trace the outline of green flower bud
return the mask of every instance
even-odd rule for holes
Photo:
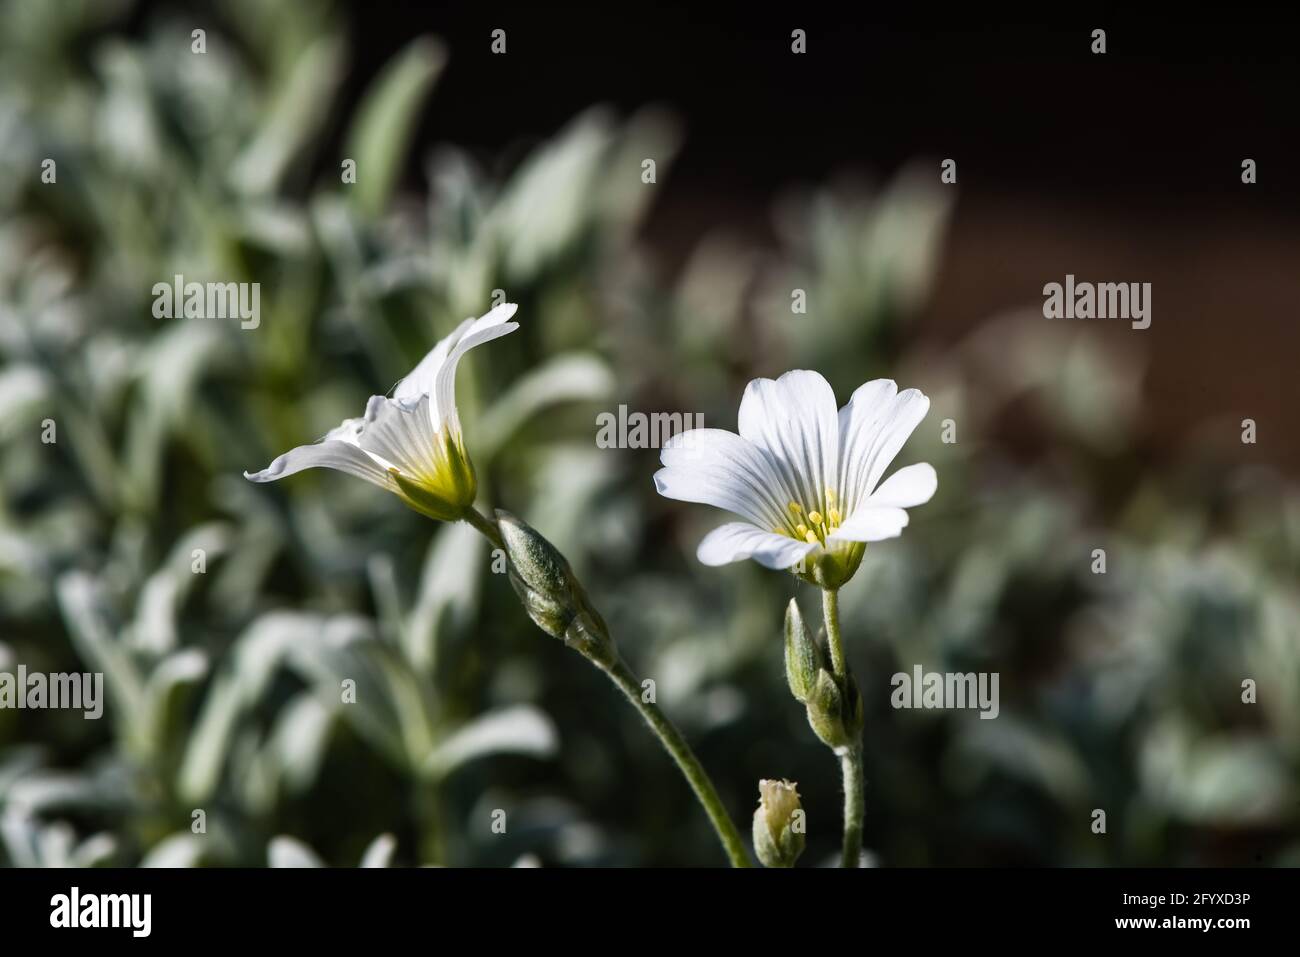
[[[607,660],[613,651],[606,623],[593,607],[567,561],[547,539],[526,523],[504,510],[496,510],[497,524],[510,565],[509,578],[530,618],[544,631],[594,660]]]
[[[763,866],[770,868],[793,866],[805,848],[805,818],[795,783],[783,780],[760,780],[760,803],[753,816],[752,833],[756,853]]]
[[[787,607],[784,630],[785,640],[785,669],[788,684],[793,695],[800,702],[806,702],[814,689],[821,664],[821,654],[815,641],[808,631],[796,600],[792,598]]]
[[[862,699],[852,675],[847,676],[842,684],[836,681],[829,671],[823,668],[819,671],[813,690],[806,703],[808,720],[815,733],[827,745],[838,752],[857,745],[860,740],[864,724],[864,712]]]
[[[833,748],[847,747],[848,739],[841,718],[841,696],[833,676],[825,669],[820,669],[813,690],[806,703],[808,720],[815,733],[824,743]]]

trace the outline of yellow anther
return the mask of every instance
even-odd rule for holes
[[[808,530],[807,526],[801,523],[796,528],[797,533],[800,538],[805,538],[807,535],[809,530]]]
[[[813,531],[809,530],[805,532],[804,537],[805,541],[812,544],[816,544],[819,540],[816,534]]]
[[[826,487],[825,490],[825,497],[828,505],[834,505],[836,501],[836,495],[833,489]]]
[[[841,514],[837,508],[831,507],[828,512],[831,525],[836,527],[840,525],[842,520]]]
[[[819,512],[815,511],[808,512],[808,518],[812,525],[815,526],[822,524],[823,518]]]
[[[788,505],[789,510],[796,516],[802,514],[802,507],[798,503],[791,501]]]

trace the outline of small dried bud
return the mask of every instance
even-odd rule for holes
[[[760,801],[753,818],[753,838],[756,854],[765,867],[793,867],[805,846],[805,818],[795,784],[787,780],[765,780],[759,781]]]

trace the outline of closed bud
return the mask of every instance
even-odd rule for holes
[[[831,748],[836,749],[847,747],[850,741],[842,720],[842,695],[831,673],[823,668],[818,673],[814,687],[806,703],[807,714],[810,725],[819,738]]]
[[[802,703],[807,701],[816,684],[818,671],[821,665],[821,656],[816,643],[805,624],[796,600],[792,598],[787,607],[784,630],[785,642],[785,668],[788,685],[794,697]]]
[[[606,624],[591,604],[567,561],[547,539],[526,523],[504,510],[496,510],[497,523],[510,564],[509,578],[528,614],[539,628],[590,658],[605,661],[612,652]]]
[[[756,854],[763,865],[768,868],[793,867],[805,846],[805,818],[795,783],[783,780],[760,780],[760,803],[753,816],[752,833]]]

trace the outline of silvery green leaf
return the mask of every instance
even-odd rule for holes
[[[1058,730],[1033,724],[1003,711],[995,720],[984,720],[969,714],[973,720],[959,722],[960,730],[954,743],[952,758],[981,775],[994,768],[1024,781],[1053,796],[1060,804],[1068,806],[1082,799],[1088,791],[1089,770],[1070,742]]]
[[[530,706],[516,706],[480,716],[463,725],[439,744],[425,761],[424,770],[437,778],[445,776],[463,764],[492,754],[514,754],[542,758],[550,757],[557,749],[558,738],[553,723],[545,714]]]
[[[682,136],[680,124],[672,115],[653,107],[644,110],[633,116],[612,143],[599,190],[592,200],[596,213],[609,228],[622,232],[635,228],[641,221],[657,194],[641,180],[643,158],[654,157],[656,164],[656,182],[663,182],[680,147]]]
[[[14,364],[0,371],[0,441],[9,441],[17,429],[27,425],[27,417],[48,394],[48,384],[46,376],[37,366],[26,364]]]
[[[312,848],[297,839],[282,835],[273,838],[268,845],[268,865],[273,868],[316,868],[325,867],[324,863]]]
[[[200,683],[208,674],[208,659],[204,653],[196,649],[189,649],[171,655],[161,661],[153,670],[146,683],[144,715],[142,719],[147,729],[146,733],[156,754],[169,739],[172,729],[169,718],[177,716],[184,691]],[[177,733],[182,733],[178,726]]]
[[[490,460],[519,429],[535,416],[550,406],[566,402],[592,402],[607,398],[615,389],[615,378],[607,363],[595,355],[567,354],[549,360],[517,379],[504,394],[497,398],[475,426],[475,452],[482,461]]]
[[[344,50],[338,37],[324,36],[314,41],[295,58],[283,83],[276,89],[274,98],[264,116],[257,136],[234,161],[229,170],[229,181],[236,191],[246,194],[264,194],[275,188],[292,160],[319,130],[328,115],[334,91],[340,79]]]
[[[187,868],[199,866],[206,849],[204,838],[185,831],[172,834],[160,841],[145,854],[138,866],[144,868]]]
[[[211,522],[193,529],[174,546],[165,564],[146,581],[141,591],[136,617],[131,629],[132,647],[158,655],[171,651],[177,644],[177,610],[195,584],[198,576],[193,570],[194,552],[201,549],[207,562],[222,555],[230,543],[230,529],[225,523]]]
[[[592,214],[586,196],[612,139],[611,121],[605,110],[594,109],[578,117],[555,139],[545,142],[532,153],[514,176],[489,216],[491,227],[505,245],[505,265],[509,282],[527,282],[575,241]]]
[[[430,546],[423,568],[417,601],[402,632],[406,656],[417,674],[431,676],[439,647],[461,636],[473,618],[485,562],[486,541],[467,523],[451,523],[440,528]]]
[[[34,868],[42,866],[39,841],[39,821],[29,814],[9,808],[0,813],[0,837],[3,841],[5,850],[12,865],[23,868]]]
[[[312,236],[309,222],[305,214],[295,206],[269,201],[262,201],[241,209],[235,227],[240,238],[250,243],[282,256],[294,257],[308,254],[312,247]]]
[[[84,572],[69,572],[59,578],[56,587],[59,605],[76,649],[83,662],[90,666],[90,670],[103,672],[115,723],[136,746],[141,743],[138,736],[143,730],[141,723],[145,715],[145,693],[142,677],[123,644],[113,635],[100,607],[96,582]]]
[[[363,855],[359,867],[364,868],[386,868],[391,866],[391,861],[397,845],[396,838],[391,834],[386,833],[378,836],[368,846]]]
[[[134,404],[134,414],[128,419],[127,458],[130,479],[122,490],[131,501],[152,506],[156,498],[163,444],[170,431],[186,422],[193,393],[204,370],[222,354],[226,346],[220,320],[178,321],[163,330],[143,353],[138,367],[142,382],[142,390]]]
[[[315,686],[321,701],[339,709],[339,713],[362,735],[400,766],[413,767],[432,747],[433,736],[426,688],[396,651],[378,640],[357,621],[340,619],[331,621],[312,641],[296,645],[288,661],[306,680]],[[342,703],[343,681],[353,682],[356,703]]]
[[[316,640],[323,624],[319,616],[274,611],[255,620],[236,642],[223,668],[209,688],[195,728],[191,732],[178,777],[177,789],[186,801],[196,803],[207,799],[216,789],[231,748],[232,736],[244,711],[262,697],[272,677],[291,647]]]
[[[73,848],[68,861],[69,866],[79,868],[88,868],[108,865],[117,853],[119,845],[116,837],[109,833],[102,832],[90,836]]]
[[[1175,817],[1199,825],[1222,827],[1267,827],[1283,820],[1295,805],[1296,791],[1292,776],[1278,749],[1267,739],[1245,734],[1196,735],[1191,727],[1173,717],[1156,726],[1144,739],[1140,761],[1143,792]]]
[[[370,217],[377,216],[386,209],[404,162],[420,109],[428,92],[444,66],[446,54],[441,43],[425,35],[414,40],[387,64],[367,89],[349,130],[343,155],[356,161],[356,183],[346,186],[357,208]]]
[[[333,714],[309,691],[294,696],[282,709],[277,717],[268,745],[268,751],[283,783],[294,793],[303,793],[314,783],[325,755],[333,722]]]

